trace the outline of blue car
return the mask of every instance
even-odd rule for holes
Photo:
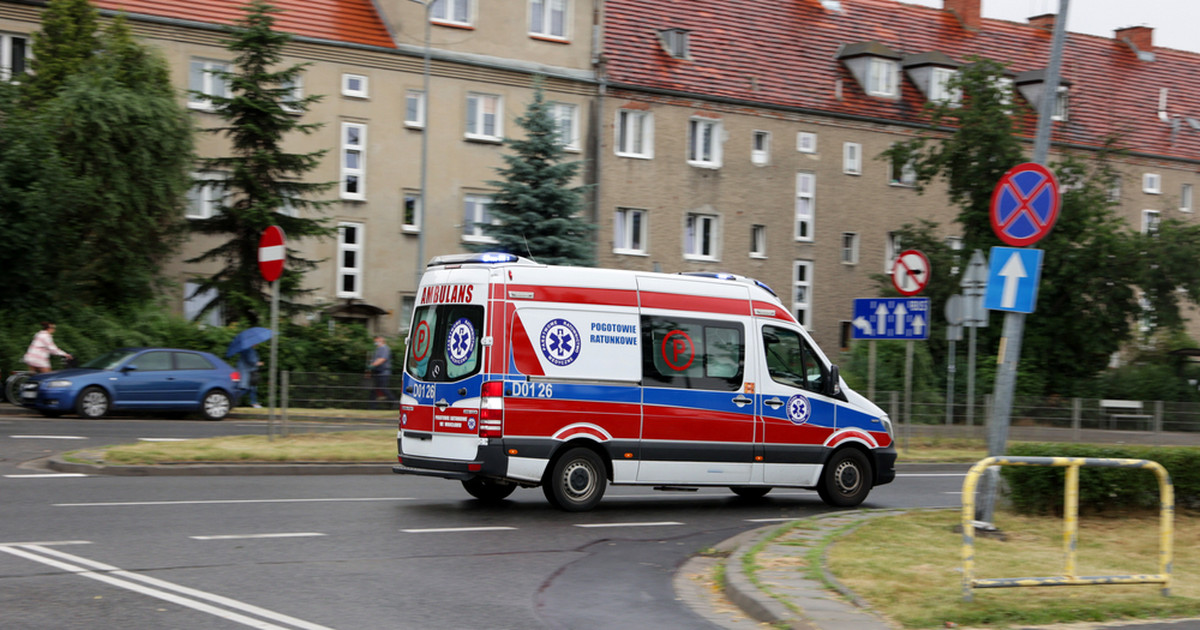
[[[85,418],[98,419],[113,411],[148,411],[184,414],[198,412],[207,420],[220,420],[229,414],[237,394],[238,373],[215,355],[198,351],[164,348],[124,348],[109,352],[79,367],[31,376],[21,388],[21,403],[51,417],[73,412]]]

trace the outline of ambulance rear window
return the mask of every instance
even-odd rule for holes
[[[406,372],[412,377],[426,381],[439,382],[455,381],[473,375],[479,371],[481,363],[481,351],[480,340],[482,333],[484,310],[480,305],[454,304],[423,306],[415,311],[405,364]]]
[[[643,377],[646,384],[652,386],[725,391],[738,391],[743,383],[745,346],[743,326],[735,322],[667,317],[643,316],[642,320],[643,336]]]

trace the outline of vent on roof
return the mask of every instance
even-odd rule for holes
[[[1155,61],[1155,56],[1152,50],[1153,46],[1153,28],[1142,26],[1134,26],[1115,30],[1115,38],[1119,41],[1125,42],[1141,61]]]
[[[674,58],[683,59],[688,59],[690,50],[689,45],[690,31],[683,29],[673,28],[658,31],[660,42],[664,50]]]

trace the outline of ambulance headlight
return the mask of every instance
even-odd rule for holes
[[[885,415],[879,418],[878,417],[878,421],[882,423],[884,428],[889,436],[894,436],[892,423],[889,417]]]

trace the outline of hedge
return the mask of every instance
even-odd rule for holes
[[[1200,448],[1186,447],[1156,447],[1121,445],[1100,445],[1045,443],[1012,443],[1007,454],[1011,456],[1143,459],[1157,462],[1167,470],[1173,485],[1176,508],[1200,508]],[[1159,505],[1159,491],[1157,477],[1151,470],[1141,469],[1090,467],[1080,467],[1079,482],[1079,513],[1096,513],[1125,509],[1157,509]],[[1023,513],[1041,514],[1052,513],[1061,514],[1063,510],[1065,467],[1003,466],[1000,470],[1010,490],[1010,499],[1014,509]]]

